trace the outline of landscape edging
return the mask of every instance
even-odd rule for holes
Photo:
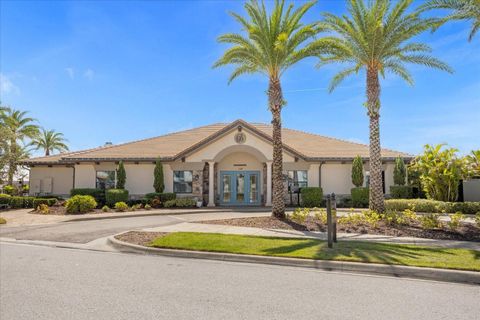
[[[174,257],[204,259],[237,262],[266,264],[288,266],[313,268],[325,271],[371,274],[407,278],[448,282],[480,285],[480,272],[466,271],[420,267],[367,263],[305,259],[239,254],[212,252],[170,249],[161,248],[147,247],[126,242],[116,239],[115,235],[107,238],[110,245],[123,252],[169,256]]]

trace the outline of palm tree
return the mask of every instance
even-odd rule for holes
[[[235,13],[231,13],[235,20],[243,27],[244,35],[236,33],[224,34],[218,38],[218,42],[232,45],[214,65],[216,67],[232,64],[236,67],[230,77],[229,84],[240,75],[258,73],[265,74],[269,78],[268,92],[268,107],[272,114],[273,162],[272,170],[273,182],[272,216],[280,218],[285,217],[285,210],[283,184],[283,176],[281,124],[281,111],[285,103],[283,96],[281,84],[281,77],[285,71],[299,61],[314,54],[313,47],[306,43],[308,39],[312,38],[318,31],[316,24],[312,23],[303,25],[300,21],[306,12],[316,3],[309,1],[293,11],[293,3],[285,11],[284,0],[275,0],[272,12],[268,14],[263,1],[260,5],[257,1],[253,0],[245,4],[248,19]]]
[[[444,9],[451,10],[451,13],[445,17],[440,19],[438,25],[434,29],[434,30],[446,22],[452,20],[472,20],[472,24],[471,29],[469,35],[468,41],[471,41],[480,27],[480,0],[431,0],[426,3],[420,7],[421,12],[422,11],[438,9]]]
[[[54,130],[47,130],[42,127],[41,132],[38,136],[33,139],[32,144],[35,148],[35,150],[43,149],[45,153],[45,156],[49,156],[51,152],[55,151],[55,150],[60,152],[69,151],[68,146],[64,143],[68,141],[64,137],[62,133],[55,132]]]
[[[325,52],[319,56],[321,60],[319,66],[329,63],[346,63],[347,67],[334,76],[329,87],[330,93],[345,78],[362,70],[366,72],[366,94],[367,98],[366,107],[369,118],[370,142],[370,191],[369,200],[371,209],[381,213],[385,211],[382,183],[382,166],[379,125],[380,111],[380,92],[381,86],[378,75],[384,77],[386,72],[393,73],[405,80],[408,84],[412,85],[414,81],[405,64],[417,64],[452,72],[449,66],[428,54],[431,50],[428,45],[410,40],[435,25],[435,19],[421,19],[419,11],[408,11],[412,0],[400,0],[392,8],[390,0],[377,0],[369,2],[367,6],[363,0],[350,0],[348,6],[349,16],[338,16],[328,13],[323,14],[325,20],[320,24],[334,34],[320,40]]]
[[[33,123],[37,120],[26,116],[28,112],[17,110],[10,108],[4,108],[0,115],[1,119],[1,123],[4,128],[9,139],[8,144],[8,149],[6,153],[7,157],[8,167],[7,180],[9,185],[13,184],[13,177],[17,169],[17,162],[20,160],[19,157],[24,157],[25,153],[21,150],[24,150],[24,143],[26,138],[33,139],[39,134],[38,126]]]

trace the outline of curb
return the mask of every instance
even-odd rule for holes
[[[313,268],[325,271],[370,274],[406,278],[458,283],[480,285],[480,272],[451,270],[421,267],[416,267],[368,263],[364,263],[333,261],[305,259],[264,256],[241,254],[224,253],[169,249],[146,247],[117,240],[114,235],[107,238],[109,244],[123,252],[142,254],[160,255],[164,256],[185,258],[204,259],[235,262],[254,263],[287,266]]]
[[[129,214],[113,216],[106,216],[90,217],[74,218],[69,220],[61,221],[65,222],[86,221],[95,220],[114,219],[121,218],[144,217],[151,216],[174,215],[193,214],[209,213],[213,213],[217,211],[209,209],[208,210],[202,209],[195,209],[193,210],[189,209],[185,209],[185,211],[171,212],[146,213],[133,214]],[[227,208],[218,211],[225,212],[234,212],[234,210]],[[270,212],[263,210],[252,210],[251,212]]]

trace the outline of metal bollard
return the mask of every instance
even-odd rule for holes
[[[333,242],[337,243],[337,217],[336,198],[335,193],[332,193],[331,201],[332,213],[332,226],[333,224],[332,236]]]
[[[328,248],[332,248],[333,246],[333,236],[332,231],[333,227],[332,216],[331,199],[331,195],[327,195],[327,234],[328,244]]]

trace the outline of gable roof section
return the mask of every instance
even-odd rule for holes
[[[231,123],[218,123],[146,139],[116,145],[106,146],[75,152],[66,153],[45,157],[34,158],[23,161],[24,164],[40,164],[73,163],[79,161],[115,161],[122,160],[139,161],[154,160],[158,158],[168,161],[178,159],[199,149],[205,145],[220,138],[225,134],[240,126],[244,127],[265,140],[272,142],[272,125],[256,123],[249,123],[242,120],[237,120]],[[285,151],[305,160],[348,160],[358,155],[368,159],[369,153],[368,145],[361,144],[285,128],[282,128],[282,137]],[[382,149],[382,158],[387,159],[392,159],[398,156],[406,158],[412,158],[409,154],[386,149]]]

